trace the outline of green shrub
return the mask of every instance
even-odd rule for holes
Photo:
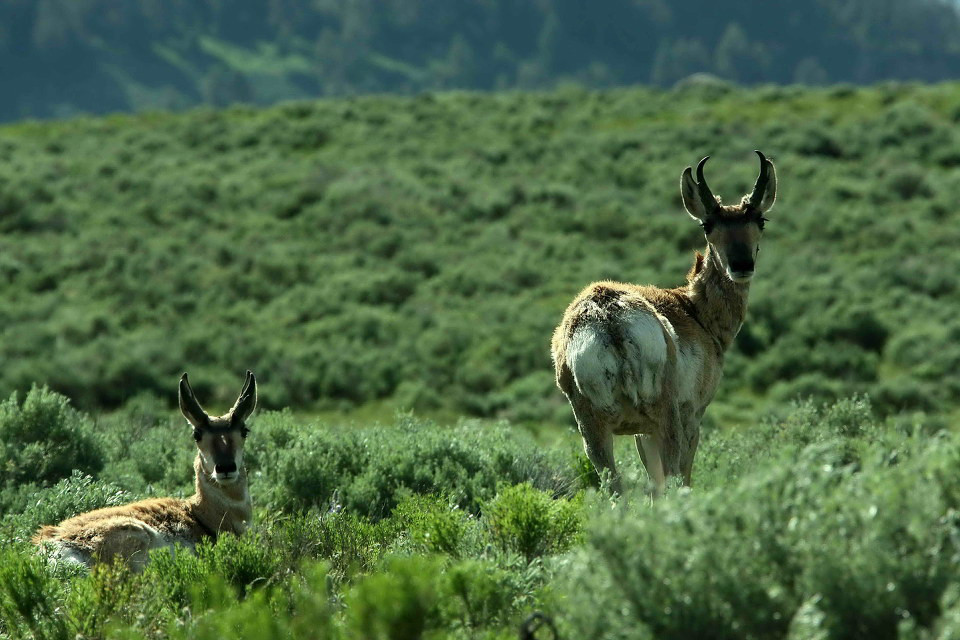
[[[66,640],[71,637],[67,620],[60,610],[60,603],[63,597],[63,586],[47,571],[46,562],[42,557],[28,555],[18,548],[7,548],[0,551],[0,633],[12,638],[46,638]]]
[[[549,493],[539,490],[525,483],[503,489],[496,497],[485,505],[483,519],[495,544],[502,550],[519,553],[529,562],[537,557],[564,551],[577,541],[581,531],[581,506],[579,500],[554,499]]]
[[[557,492],[568,492],[575,484],[572,471],[557,452],[545,452],[526,434],[503,426],[469,423],[453,428],[443,428],[429,422],[403,416],[396,427],[369,429],[309,428],[290,448],[275,451],[276,470],[264,469],[262,474],[276,474],[268,480],[270,501],[287,510],[294,510],[314,507],[326,510],[335,502],[352,512],[377,518],[386,517],[407,494],[443,494],[463,509],[475,514],[483,501],[492,497],[499,483],[531,482],[537,487]]]
[[[571,565],[567,594],[573,599],[590,589],[592,607],[626,614],[579,612],[570,617],[577,637],[618,637],[626,632],[621,625],[641,623],[657,638],[724,637],[781,638],[791,629],[833,638],[858,637],[895,638],[900,621],[928,629],[941,614],[939,605],[952,581],[952,556],[958,550],[952,513],[960,483],[949,470],[959,459],[957,438],[902,434],[876,425],[865,402],[853,400],[822,409],[802,406],[783,422],[781,431],[763,445],[755,440],[738,443],[747,451],[779,452],[774,457],[751,457],[750,467],[738,482],[671,496],[650,507],[640,503],[592,511],[586,554]],[[708,451],[716,445],[708,440],[701,446]],[[851,462],[849,450],[860,452]]]
[[[224,585],[226,581],[220,576],[216,576],[209,561],[201,558],[190,550],[179,547],[172,551],[165,549],[151,552],[150,560],[143,571],[144,583],[152,585],[156,588],[156,596],[164,605],[180,609],[191,604],[196,592],[209,582],[215,580]]]
[[[376,519],[345,509],[338,494],[331,496],[332,509],[288,515],[258,503],[253,529],[242,537],[225,536],[191,551],[156,550],[142,574],[132,574],[122,565],[99,565],[91,571],[54,566],[23,541],[41,519],[60,519],[62,510],[84,510],[129,499],[123,492],[77,473],[50,489],[27,488],[6,503],[23,510],[5,514],[0,532],[9,545],[0,556],[0,633],[13,637],[213,637],[227,633],[254,638],[266,633],[294,637],[389,637],[514,638],[518,623],[536,608],[544,611],[559,625],[561,637],[664,638],[896,637],[897,630],[921,639],[949,632],[956,623],[955,560],[960,554],[956,532],[960,510],[960,441],[945,419],[900,416],[881,422],[867,398],[855,397],[824,405],[807,400],[777,411],[762,422],[735,429],[706,431],[700,446],[693,490],[672,490],[654,504],[638,491],[613,501],[596,491],[566,499],[526,483],[501,485],[481,505],[479,519],[435,489],[420,494],[399,486],[391,515]],[[284,456],[299,430],[289,414],[270,414],[258,430],[268,444],[258,464]],[[384,444],[422,452],[406,440],[425,425],[412,422],[408,431],[354,429],[345,433],[378,433]],[[495,431],[484,433],[472,444],[480,450]],[[573,449],[564,445],[553,449],[565,461]],[[526,442],[509,438],[488,448],[495,454],[504,443]],[[640,472],[636,460],[624,466],[626,473]],[[262,474],[257,483],[269,486],[274,480]],[[437,438],[459,431],[435,429]]]
[[[97,565],[88,575],[70,580],[69,594],[61,606],[61,610],[68,613],[72,637],[112,637],[111,631],[116,628],[141,626],[143,631],[156,631],[172,618],[168,603],[157,597],[158,592],[154,585],[143,581],[139,575],[131,573],[128,567],[121,562]]]
[[[473,550],[467,547],[469,534],[476,532],[477,522],[472,515],[464,513],[457,505],[451,505],[443,498],[432,496],[410,496],[400,502],[392,515],[406,531],[411,540],[429,553],[440,553],[456,557],[464,555]]]
[[[270,583],[279,572],[281,566],[285,559],[280,551],[268,544],[268,539],[253,531],[240,536],[226,535],[218,537],[215,544],[200,544],[197,549],[197,555],[200,562],[209,563],[212,574],[220,577],[224,582],[243,594],[256,587],[263,587]]]
[[[933,383],[919,380],[910,375],[903,375],[883,381],[871,391],[871,400],[878,414],[882,416],[896,415],[908,412],[921,411],[932,413],[944,408],[943,390]]]
[[[436,626],[439,619],[440,594],[436,591],[436,583],[442,567],[439,560],[427,558],[391,558],[381,573],[375,573],[360,580],[345,596],[346,613],[345,628],[348,637],[367,638],[371,640],[404,640],[424,637],[427,630]]]
[[[711,430],[704,433],[695,464],[695,486],[711,488],[730,485],[756,468],[756,452],[761,451],[771,458],[783,457],[787,460],[794,458],[808,445],[829,443],[845,463],[857,462],[885,431],[874,415],[872,404],[868,397],[854,397],[831,403],[822,403],[808,399],[793,402],[782,410],[753,425],[738,429],[722,431]]]
[[[0,484],[36,483],[50,484],[68,476],[74,470],[89,473],[97,472],[104,466],[103,454],[99,436],[89,418],[72,409],[67,398],[44,387],[33,386],[21,404],[16,393],[0,405],[0,458],[5,462],[0,471]]]
[[[276,572],[293,571],[303,562],[320,559],[328,564],[330,578],[335,582],[343,581],[358,573],[365,573],[375,567],[384,554],[396,544],[401,535],[398,523],[392,519],[382,520],[374,523],[363,517],[341,511],[321,514],[310,513],[277,518],[261,525],[266,546],[282,557]]]
[[[241,600],[232,597],[229,590],[218,577],[214,576],[196,585],[195,596],[190,607],[190,617],[184,620],[175,620],[152,631],[149,636],[189,639],[199,638],[212,640],[227,637],[235,637],[246,640],[261,640],[266,638],[323,639],[342,637],[333,630],[333,609],[327,589],[327,567],[321,563],[305,566],[302,570],[302,579],[285,581],[274,588],[258,590]],[[138,627],[128,627],[122,631],[141,638]]]
[[[461,628],[475,631],[484,627],[501,627],[511,622],[529,592],[528,586],[518,579],[517,572],[506,570],[483,561],[467,559],[447,567],[440,582],[440,616],[448,628]]]
[[[902,200],[911,200],[915,198],[929,198],[934,195],[934,191],[927,181],[925,173],[919,167],[904,167],[891,172],[886,181],[888,190]]]

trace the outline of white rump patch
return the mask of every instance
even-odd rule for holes
[[[603,409],[613,409],[617,379],[617,373],[619,368],[617,354],[607,342],[607,338],[595,327],[586,325],[577,329],[571,338],[567,351],[567,364],[571,371],[578,389],[585,396],[597,407]]]
[[[638,406],[643,403],[655,401],[660,392],[664,368],[667,361],[667,345],[663,334],[664,326],[659,318],[646,309],[634,309],[627,313],[622,319],[625,342],[624,348],[625,354],[622,372],[624,393]]]
[[[92,566],[93,562],[92,557],[89,553],[75,548],[60,541],[48,541],[42,542],[42,547],[47,551],[49,561],[52,565],[61,562],[68,564],[73,564],[88,568]]]
[[[567,362],[579,391],[598,408],[612,410],[616,408],[616,400],[621,394],[637,406],[655,401],[660,392],[664,370],[667,360],[667,346],[663,332],[664,328],[657,316],[645,309],[636,309],[628,312],[622,317],[620,330],[624,341],[622,353],[611,344],[611,338],[603,329],[589,325],[578,328],[571,338],[567,352]]]

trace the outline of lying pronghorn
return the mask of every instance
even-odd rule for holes
[[[613,435],[635,435],[639,455],[659,495],[668,475],[682,474],[684,484],[689,485],[699,435],[701,418],[719,383],[724,357],[744,320],[751,277],[765,220],[763,214],[773,206],[776,195],[776,176],[773,164],[758,151],[761,169],[752,193],[735,206],[723,206],[712,193],[702,175],[706,157],[698,164],[695,181],[690,166],[681,174],[681,198],[688,213],[702,224],[707,242],[706,255],[699,254],[683,288],[666,289],[607,281],[592,283],[569,305],[551,343],[557,383],[570,401],[587,454],[599,474],[609,468],[613,491],[622,491],[613,456]]]
[[[182,414],[193,427],[198,453],[194,463],[196,494],[186,499],[169,498],[149,499],[123,506],[95,510],[66,520],[56,526],[43,526],[33,538],[33,543],[50,546],[60,559],[89,565],[99,561],[108,563],[116,558],[124,559],[135,571],[143,568],[150,550],[179,544],[191,548],[204,539],[216,539],[221,532],[240,534],[246,530],[252,518],[252,509],[242,457],[244,444],[248,431],[245,422],[254,409],[257,401],[256,382],[253,373],[247,370],[244,387],[232,409],[222,417],[209,417],[197,402],[185,372],[179,383],[179,403]]]

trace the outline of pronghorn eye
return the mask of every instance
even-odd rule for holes
[[[194,429],[193,434],[195,441],[199,442],[202,438],[202,433],[203,432],[198,429]]]
[[[249,430],[246,426],[242,427],[240,431],[241,437],[245,439],[248,436]]]
[[[701,223],[701,227],[703,228],[705,235],[709,235],[713,228],[713,220],[708,220]]]

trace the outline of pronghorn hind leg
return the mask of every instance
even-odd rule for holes
[[[689,432],[687,432],[688,444],[681,460],[681,471],[683,479],[683,485],[688,487],[692,486],[692,468],[700,437],[700,428],[699,421],[697,419],[688,425]]]
[[[610,475],[609,484],[612,492],[622,495],[622,483],[616,468],[613,450],[613,433],[599,418],[583,397],[578,394],[571,397],[571,404],[583,442],[584,450],[601,479],[607,469]]]
[[[609,471],[609,486],[613,493],[622,495],[622,483],[616,468],[613,452],[613,436],[609,431],[603,430],[586,433],[581,428],[581,432],[585,452],[598,474],[603,478],[605,469]]]
[[[662,496],[665,486],[665,471],[662,458],[662,441],[659,435],[645,435],[637,434],[635,438],[637,449],[641,460],[654,487],[654,497]]]
[[[104,533],[96,558],[101,562],[112,562],[118,558],[124,561],[135,572],[141,571],[147,563],[149,553],[152,549],[164,546],[160,535],[154,528],[141,521],[134,518],[123,518],[110,523],[112,525],[108,531]]]
[[[651,433],[634,435],[639,456],[654,489],[653,496],[658,497],[664,493],[667,477],[680,473],[683,449],[678,440],[683,437],[682,429],[683,425],[680,408],[674,405],[665,405],[660,416],[650,416]]]

